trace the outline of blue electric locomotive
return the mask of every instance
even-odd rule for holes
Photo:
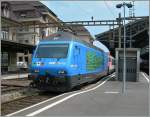
[[[67,91],[71,89],[76,86],[80,85],[87,82],[91,82],[96,79],[107,74],[108,68],[108,59],[109,61],[108,53],[106,53],[101,49],[91,45],[83,41],[79,40],[73,35],[69,33],[65,32],[58,32],[40,41],[33,55],[31,69],[31,74],[30,78],[34,79],[32,84],[33,86],[38,88],[39,89],[53,91]]]

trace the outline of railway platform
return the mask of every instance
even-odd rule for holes
[[[28,80],[28,73],[24,73],[20,74],[16,74],[2,75],[1,78],[1,85],[4,86],[19,86],[28,87],[31,81],[32,80]]]
[[[141,71],[139,82],[127,82],[127,86],[126,93],[124,96],[122,93],[122,82],[109,80],[109,78],[98,82],[84,89],[67,93],[65,93],[55,97],[31,106],[16,112],[10,114],[5,116],[149,116],[149,81],[148,76],[142,72]]]
[[[25,73],[27,74],[19,74],[19,76],[18,78],[18,74],[12,74],[6,75],[2,75],[1,80],[1,103],[4,103],[12,101],[16,99],[18,99],[24,97],[28,94],[29,90],[29,86],[32,81],[30,80],[28,80],[27,75],[29,74]]]
[[[19,73],[17,74],[11,74],[5,75],[1,75],[1,79],[11,79],[24,78],[28,77],[28,73]]]

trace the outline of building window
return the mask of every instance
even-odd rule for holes
[[[23,31],[23,29],[21,28],[19,28],[19,31]]]
[[[1,8],[2,12],[2,14],[3,16],[8,18],[10,15],[9,7],[8,3],[3,3]]]
[[[15,40],[16,33],[14,31],[12,34],[12,40]]]
[[[20,16],[23,18],[25,18],[27,14],[27,13],[23,11],[24,12],[20,12]]]
[[[8,52],[2,52],[1,55],[1,72],[2,74],[7,73],[8,69]]]
[[[26,51],[25,50],[24,55],[27,55],[28,53],[28,51]]]
[[[2,68],[4,66],[8,66],[8,52],[2,52],[2,54],[1,58],[2,56],[1,60]]]
[[[29,43],[29,40],[25,40],[25,43]]]
[[[28,57],[26,57],[24,58],[26,63],[28,63]]]
[[[35,38],[35,35],[32,35],[32,40],[36,39]]]
[[[29,31],[29,27],[22,27],[24,28],[23,31]]]
[[[8,40],[8,32],[6,31],[1,31],[2,33],[2,39],[7,40]]]
[[[44,21],[46,22],[46,15],[44,15],[42,16]]]
[[[44,30],[41,32],[42,38],[42,39],[46,36],[46,32]]]
[[[23,40],[19,40],[19,43],[23,43]]]
[[[22,62],[23,61],[23,57],[19,57],[19,62]]]

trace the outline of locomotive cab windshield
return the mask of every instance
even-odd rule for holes
[[[37,49],[35,54],[35,58],[67,58],[68,52],[69,44],[40,44]]]

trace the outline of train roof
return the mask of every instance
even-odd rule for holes
[[[77,39],[78,38],[74,35],[68,32],[66,32],[58,31],[57,33],[53,33],[53,34],[46,36],[48,37],[43,38],[42,42],[43,41],[46,41],[44,40],[49,41],[55,41],[53,40],[58,41],[69,41],[73,39]]]
[[[102,49],[104,52],[109,53],[110,53],[109,49],[103,44],[99,41],[98,40],[94,40],[93,43],[93,45],[97,47]]]
[[[73,41],[81,43],[93,48],[106,52],[101,48],[97,47],[90,43],[87,43],[87,42],[80,39],[73,34],[68,32],[57,31],[59,32],[55,33],[54,33],[42,39],[40,42],[51,41]]]

